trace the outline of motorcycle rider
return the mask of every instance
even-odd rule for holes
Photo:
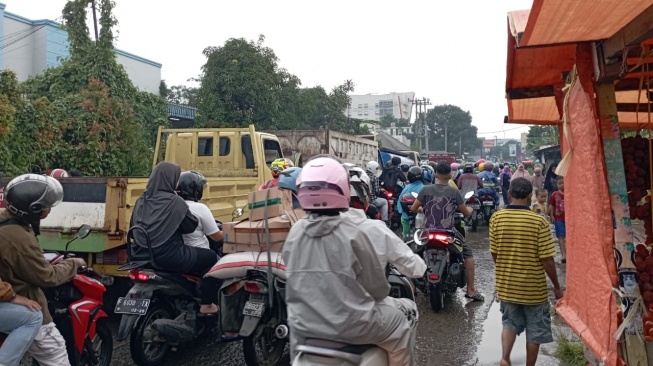
[[[465,205],[465,201],[459,190],[452,187],[447,183],[451,177],[451,167],[447,162],[442,162],[437,165],[436,172],[436,184],[425,186],[420,192],[418,197],[413,205],[411,210],[416,213],[423,205],[423,209],[425,216],[425,227],[452,230],[461,230],[455,227],[455,222],[454,215],[457,208],[465,217],[471,216],[473,210]],[[467,292],[465,297],[474,301],[484,301],[484,297],[475,289],[475,261],[470,247],[463,241],[463,253],[465,271],[467,276]],[[462,234],[464,237],[464,228]]]
[[[410,183],[403,189],[398,199],[401,200],[404,195],[408,195],[412,193],[419,193],[422,189],[424,187],[422,169],[416,166],[412,166],[409,170],[407,178]],[[401,213],[402,233],[403,238],[409,237],[411,232],[410,221],[413,219],[417,212],[406,212],[400,203],[397,207],[399,212]]]
[[[388,201],[384,198],[382,193],[380,184],[378,179],[382,173],[378,162],[374,161],[369,161],[366,166],[366,171],[370,179],[370,203],[376,207],[380,213],[384,222],[388,220]]]
[[[224,238],[223,234],[220,230],[210,209],[205,204],[197,202],[202,199],[204,185],[206,184],[207,180],[202,174],[194,171],[181,172],[177,189],[177,194],[185,200],[191,212],[198,220],[198,225],[194,232],[187,234],[182,234],[184,244],[194,247],[210,249],[209,237],[216,242],[221,242]]]
[[[481,180],[483,184],[483,188],[479,189],[478,192],[479,196],[488,195],[492,196],[496,207],[500,206],[499,205],[499,195],[498,191],[499,187],[499,180],[493,172],[494,164],[488,161],[484,163],[483,170],[477,175]]]
[[[423,179],[424,184],[432,184],[434,183],[435,173],[434,175],[434,170],[431,166],[427,164],[423,164],[421,167],[422,171]]]
[[[388,298],[390,287],[385,279],[385,269],[380,262],[374,242],[378,237],[366,230],[367,225],[376,225],[363,220],[353,221],[348,214],[341,214],[349,209],[350,188],[348,170],[334,157],[316,157],[305,165],[297,181],[299,202],[309,215],[292,226],[283,248],[283,259],[286,265],[286,299],[291,341],[291,352],[307,338],[319,338],[353,344],[376,344],[388,353],[390,364],[399,366],[413,365],[412,349],[414,344],[417,320],[417,308],[415,303],[407,299]],[[422,276],[427,267],[422,262],[414,261],[414,272]]]
[[[0,332],[7,333],[8,335],[0,347],[0,365],[11,366],[18,366],[24,354],[39,332],[43,321],[43,316],[41,310],[41,306],[36,302],[16,294],[9,283],[3,282],[0,278]]]
[[[181,169],[179,165],[167,162],[161,162],[153,170],[147,183],[146,189],[142,196],[136,201],[130,223],[130,227],[138,226],[144,230],[149,238],[149,243],[156,267],[165,270],[180,273],[193,273],[201,276],[200,284],[201,302],[200,313],[207,316],[218,313],[217,300],[218,291],[215,281],[203,276],[218,260],[218,255],[209,249],[184,245],[182,234],[192,234],[199,225],[199,220],[193,215],[185,201],[175,193],[181,174]],[[130,247],[133,258],[150,258],[147,239],[142,230],[134,230],[133,234],[135,244]]]
[[[282,171],[295,165],[288,159],[284,158],[280,158],[272,162],[270,167],[272,172],[272,176],[273,178],[267,181],[260,185],[258,191],[271,188],[278,186],[278,179],[281,172]]]
[[[481,180],[478,175],[474,174],[474,169],[472,163],[466,163],[463,169],[463,174],[459,177],[457,185],[463,197],[469,192],[472,191],[477,195],[478,189],[483,188],[483,184]]]
[[[403,172],[400,168],[401,163],[401,159],[396,156],[391,158],[390,165],[383,168],[383,170],[379,179],[381,183],[381,187],[385,190],[394,194],[398,194],[401,190],[396,188],[398,187],[397,181],[406,182],[407,179]]]
[[[33,358],[42,366],[66,366],[70,365],[64,339],[56,326],[48,309],[46,297],[41,288],[59,286],[73,279],[79,267],[87,265],[82,258],[68,258],[54,265],[46,261],[42,250],[36,237],[40,234],[40,221],[48,216],[52,208],[63,200],[63,188],[57,180],[48,176],[33,174],[26,174],[15,178],[7,186],[5,192],[5,210],[0,210],[0,277],[11,285],[16,293],[38,303],[43,314],[43,322],[34,341],[28,349]]]
[[[381,219],[378,209],[373,205],[371,204],[370,185],[370,179],[366,172],[361,168],[353,164],[345,164],[345,166],[348,170],[350,175],[350,207],[351,207],[363,210],[370,219]]]

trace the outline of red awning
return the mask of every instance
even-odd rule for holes
[[[653,5],[653,0],[573,0],[534,0],[530,15],[521,42],[521,46],[537,46],[576,43],[606,39],[615,34],[646,9]]]

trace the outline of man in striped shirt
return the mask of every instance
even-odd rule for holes
[[[503,328],[502,335],[502,357],[501,366],[510,366],[510,354],[517,335],[526,330],[527,346],[527,366],[535,366],[540,344],[553,342],[545,272],[553,283],[555,296],[558,300],[563,294],[558,281],[554,260],[556,252],[548,222],[541,216],[531,211],[529,205],[533,187],[527,178],[517,178],[512,180],[509,193],[512,204],[494,214],[490,221],[490,249],[495,265],[496,288],[501,307]]]

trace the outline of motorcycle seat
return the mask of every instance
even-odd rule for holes
[[[275,252],[270,252],[271,261],[268,261],[267,252],[240,252],[224,255],[214,267],[210,269],[206,275],[221,279],[226,279],[246,277],[248,271],[253,269],[266,270],[269,264],[272,269],[273,274],[285,281],[286,279],[285,265],[282,260],[281,253]]]

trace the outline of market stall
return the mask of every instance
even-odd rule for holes
[[[559,125],[563,158],[557,173],[565,176],[565,199],[567,226],[567,280],[565,297],[557,304],[557,311],[581,338],[596,361],[607,365],[630,364],[648,364],[647,347],[653,349],[653,339],[642,333],[652,328],[642,322],[644,311],[653,300],[653,258],[648,254],[653,241],[649,190],[651,186],[651,103],[649,78],[653,78],[651,39],[653,35],[653,1],[583,0],[572,2],[560,0],[535,0],[531,11],[518,11],[509,14],[508,60],[506,88],[509,112],[506,123]],[[633,226],[642,228],[639,235]]]

